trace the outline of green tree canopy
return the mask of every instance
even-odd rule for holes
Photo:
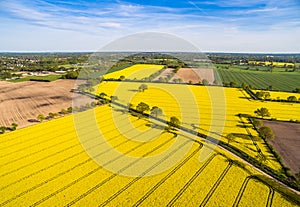
[[[149,111],[150,109],[149,105],[143,102],[141,102],[136,106],[136,110],[141,113],[142,113],[143,115],[144,111]]]
[[[150,113],[151,115],[157,117],[161,115],[162,115],[162,109],[158,108],[160,107],[155,106],[151,108]]]
[[[272,139],[274,138],[274,134],[271,128],[266,126],[261,127],[259,130],[258,129],[260,135],[265,138]]]
[[[118,97],[116,96],[110,96],[111,101],[112,103],[118,100]]]
[[[297,102],[297,97],[295,96],[289,96],[287,99],[288,101],[293,102]]]
[[[170,118],[169,125],[170,127],[174,129],[175,128],[179,128],[180,126],[180,121],[177,117],[173,116]]]
[[[270,113],[268,109],[263,107],[261,108],[260,108],[254,111],[254,113],[258,114],[257,115],[262,117],[262,118],[266,117],[270,117],[271,114]]]
[[[45,120],[45,116],[43,114],[39,114],[37,117],[37,120],[41,122],[44,120]]]
[[[102,100],[103,99],[108,95],[106,93],[102,92],[101,92],[99,96]]]
[[[231,133],[229,133],[226,137],[228,141],[228,144],[233,141],[234,141],[236,137]]]
[[[262,91],[258,92],[255,93],[257,94],[255,94],[257,98],[262,99],[270,99],[271,95],[270,96],[270,92]]]
[[[5,132],[7,128],[8,127],[2,126],[0,126],[0,130],[2,133],[6,133]]]
[[[145,84],[141,84],[138,89],[139,91],[144,92],[144,90],[148,89],[148,86]]]

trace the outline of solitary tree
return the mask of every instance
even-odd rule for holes
[[[149,105],[143,102],[141,102],[136,106],[136,110],[142,114],[143,114],[144,111],[149,111],[150,109]]]
[[[263,107],[261,108],[254,111],[254,113],[258,114],[256,115],[263,117],[261,118],[268,117],[271,115],[268,109]]]
[[[180,121],[177,117],[173,116],[170,118],[170,119],[169,123],[168,123],[171,128],[174,129],[175,128],[179,128],[180,126]]]
[[[271,128],[266,126],[261,127],[259,130],[258,130],[261,136],[265,138],[272,139],[274,138],[274,134]]]
[[[238,85],[238,83],[234,81],[233,81],[231,82],[230,83],[230,87],[237,87]]]
[[[221,85],[221,82],[217,79],[216,78],[213,82],[214,85]]]
[[[261,92],[256,92],[256,96],[260,99],[269,99],[271,97],[270,92],[260,91]]]
[[[73,108],[72,107],[68,107],[67,109],[68,113],[72,113],[73,112]]]
[[[60,113],[64,115],[68,113],[69,112],[65,109],[61,109]]]
[[[51,120],[52,119],[55,117],[55,114],[51,112],[48,114],[48,116]]]
[[[253,119],[252,122],[254,126],[258,128],[258,127],[262,126],[262,121],[261,120]]]
[[[1,126],[0,129],[2,133],[3,134],[4,134],[7,128],[5,126]]]
[[[43,114],[39,114],[37,117],[37,120],[41,122],[44,120],[45,120],[45,116]]]
[[[16,130],[16,129],[18,125],[17,123],[12,123],[11,125],[11,129],[12,131]]]
[[[99,96],[101,99],[106,99],[105,96],[106,98],[107,94],[103,92],[101,92]]]
[[[293,90],[293,92],[298,93],[300,93],[300,88],[295,88],[297,89]]]
[[[286,99],[290,102],[297,102],[297,97],[295,96],[290,96]]]
[[[228,141],[228,144],[233,141],[234,141],[236,137],[231,133],[226,136],[226,137]]]
[[[209,81],[207,79],[203,79],[202,82],[203,85],[209,85]]]
[[[91,93],[95,91],[95,89],[91,86],[86,89]]]
[[[148,86],[145,84],[141,84],[138,89],[139,91],[144,92],[144,90],[148,89]]]
[[[247,85],[246,83],[242,83],[242,88],[245,89],[246,89]]]
[[[97,103],[94,101],[90,103],[91,108],[92,107],[96,107]]]
[[[123,76],[122,74],[119,78],[120,81],[124,80],[125,78],[124,74]]]
[[[128,103],[127,105],[128,109],[128,111],[131,111],[132,110],[134,105],[132,103]]]
[[[81,92],[84,92],[87,88],[87,86],[83,84],[82,84],[78,86],[78,90]]]
[[[111,101],[112,103],[118,100],[118,97],[116,96],[110,96]]]
[[[161,115],[162,115],[162,109],[158,108],[160,107],[155,106],[151,108],[153,109],[150,110],[150,113],[151,115],[156,117],[156,118]]]

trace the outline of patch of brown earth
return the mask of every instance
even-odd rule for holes
[[[53,113],[61,111],[61,109],[65,109],[72,106],[72,99],[76,100],[77,106],[80,102],[83,106],[84,105],[93,101],[94,100],[83,95],[73,93],[71,91],[75,86],[76,80],[59,80],[51,82],[37,82],[31,81],[15,83],[3,81],[0,81],[0,126],[5,126],[10,127],[13,122],[17,123],[19,125],[18,128],[20,128],[34,124],[34,122],[27,121],[31,119],[35,119],[39,114],[43,114],[46,116],[51,112]]]
[[[263,125],[272,128],[273,131],[276,137],[272,140],[268,142],[274,147],[277,152],[282,158],[284,163],[290,168],[293,173],[298,173],[300,170],[300,124],[294,123],[283,122],[275,121],[263,121]]]

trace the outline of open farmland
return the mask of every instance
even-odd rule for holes
[[[153,81],[157,81],[161,79],[162,78],[167,79],[165,78],[172,77],[175,75],[174,70],[176,69],[172,68],[166,68],[162,73],[155,78],[154,77]]]
[[[13,83],[4,81],[0,81],[0,115],[0,126],[10,126],[14,122],[18,124],[18,127],[23,127],[34,124],[34,122],[29,122],[30,119],[35,119],[40,114],[48,115],[49,112],[55,113],[67,108],[72,106],[72,101],[73,95],[75,99],[84,104],[87,102],[91,103],[92,99],[78,94],[74,94],[70,91],[74,88],[75,80],[58,80],[53,82],[37,82],[33,81],[27,82]]]
[[[300,94],[298,93],[285,92],[273,91],[266,91],[270,93],[270,99],[275,100],[287,100],[287,98],[291,96],[295,96],[297,99],[298,101],[300,98]],[[253,90],[254,93],[262,91],[260,90]]]
[[[269,141],[271,144],[282,157],[285,164],[289,167],[290,167],[292,172],[297,174],[300,170],[300,150],[299,152],[300,146],[300,124],[294,123],[289,123],[274,121],[265,121],[267,120],[263,121],[264,125],[264,126],[268,126],[272,128],[274,132],[275,136],[275,138],[274,139]]]
[[[242,70],[244,71],[218,69],[220,70],[216,70],[220,76],[223,82],[237,82],[240,86],[243,82],[244,83],[248,85],[252,85],[255,89],[265,89],[269,87],[270,86],[272,86],[273,90],[285,91],[290,92],[299,87],[300,74],[298,73],[275,73],[256,71],[248,71]]]
[[[193,68],[180,68],[176,74],[179,78],[181,78],[185,83],[189,83],[190,82],[194,84],[203,83],[201,82],[205,79],[207,80],[209,84],[213,84],[215,78],[214,77],[214,73],[213,69],[209,69]]]
[[[1,193],[0,206],[126,206],[151,206],[155,205],[164,206],[213,206],[217,205],[230,206],[295,206],[299,205],[299,197],[286,192],[282,192],[277,184],[272,184],[258,172],[242,163],[220,149],[216,149],[206,160],[199,162],[199,157],[202,151],[211,146],[202,142],[199,138],[180,132],[175,138],[173,133],[161,133],[154,140],[151,135],[159,129],[147,126],[148,120],[133,117],[118,108],[105,106],[101,106],[94,109],[73,115],[64,117],[9,133],[0,136],[1,147],[0,152],[0,189]],[[173,159],[177,160],[175,165],[158,174],[147,176]],[[96,117],[96,122],[105,141],[99,143],[99,135],[92,128],[93,117]],[[125,176],[121,173],[135,172],[137,166],[143,167],[138,176]],[[94,157],[103,161],[103,165],[98,165],[86,152],[93,153]],[[75,130],[74,123],[81,136],[86,138],[85,143],[80,143]],[[111,172],[105,169],[111,166],[118,166],[119,173]],[[126,155],[138,158],[133,162],[126,162]],[[125,129],[130,136],[131,140],[119,133]],[[148,163],[150,158],[160,153],[161,157]],[[130,127],[126,124],[122,124],[127,118],[135,127]],[[144,134],[139,142],[132,138],[139,135]],[[117,156],[114,151],[121,152],[124,156]],[[185,155],[178,160],[178,155]],[[84,149],[83,145],[89,147]]]
[[[115,79],[125,76],[124,81],[105,80],[91,90],[87,89],[91,94],[102,95],[101,101],[104,105],[8,133],[0,135],[0,206],[149,206],[300,206],[299,192],[295,193],[270,176],[266,176],[259,168],[267,168],[283,176],[283,167],[269,149],[265,142],[254,129],[247,115],[254,115],[254,110],[261,107],[268,108],[273,119],[284,120],[297,119],[300,113],[300,104],[291,104],[253,100],[242,88],[225,88],[218,86],[201,86],[182,84],[135,82],[126,80],[133,75],[136,80],[145,78],[141,75],[134,76],[140,72],[126,70],[131,67],[108,74]],[[141,101],[148,104],[150,108],[156,106],[162,109],[162,114],[157,115],[160,120],[138,114],[135,110]],[[163,122],[174,116],[179,118],[181,129],[174,129]],[[258,166],[244,156],[240,156],[241,152],[256,162],[260,162]],[[148,76],[162,69],[148,70]],[[227,135],[232,135],[235,139],[229,140]],[[147,88],[140,89],[142,84],[146,84]],[[229,148],[240,150],[233,153]]]
[[[291,68],[295,66],[295,64],[294,63],[282,62],[275,62],[263,61],[265,62],[257,61],[250,61],[247,63],[257,65],[261,65],[270,66],[270,65],[282,67],[291,67]]]
[[[281,166],[273,155],[269,150],[264,140],[259,137],[257,132],[252,127],[250,121],[243,117],[236,116],[239,113],[253,115],[255,110],[260,107],[265,107],[269,109],[272,117],[283,120],[297,119],[300,113],[300,104],[296,104],[292,105],[283,103],[254,101],[249,99],[248,95],[242,89],[215,87],[211,86],[207,87],[203,86],[165,84],[148,83],[148,89],[143,92],[136,92],[141,83],[117,82],[104,82],[95,90],[97,94],[104,92],[109,96],[113,95],[118,96],[119,102],[126,106],[129,102],[135,106],[142,101],[146,103],[151,107],[156,106],[160,107],[163,111],[166,121],[172,116],[178,117],[182,122],[182,126],[188,128],[222,141],[227,142],[226,136],[230,134],[234,135],[235,139],[230,145],[236,147],[256,159],[261,155],[260,150],[263,156],[267,158],[266,165],[276,170],[281,171]]]
[[[144,78],[146,78],[160,70],[165,66],[161,65],[143,64],[136,64],[121,70],[111,73],[105,74],[104,77],[106,79],[118,79],[121,77],[119,76],[123,76],[127,79],[132,80],[141,80]]]

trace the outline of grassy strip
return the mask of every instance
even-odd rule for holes
[[[49,75],[45,76],[29,76],[22,78],[13,80],[9,80],[9,82],[16,82],[33,81],[50,82],[55,81],[61,78],[63,76],[61,75]]]

